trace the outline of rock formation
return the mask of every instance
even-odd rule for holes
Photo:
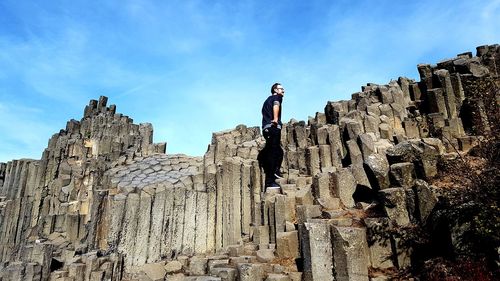
[[[437,200],[434,188],[426,182],[436,176],[438,159],[449,153],[469,150],[490,127],[485,108],[499,104],[484,93],[500,86],[500,45],[478,47],[476,56],[466,53],[434,65],[418,65],[421,82],[402,77],[385,85],[368,84],[346,101],[328,102],[323,113],[318,113],[307,122],[291,120],[282,130],[282,145],[285,151],[281,193],[266,192],[263,186],[263,175],[256,158],[264,143],[258,127],[251,128],[241,125],[232,130],[215,133],[204,157],[165,154],[166,143],[152,144],[153,130],[151,124],[134,124],[132,119],[116,112],[115,105],[107,106],[107,97],[90,101],[80,121],[70,120],[65,128],[51,138],[41,160],[22,159],[0,164],[0,280],[386,280],[376,272],[409,266],[412,249],[385,230],[391,227],[405,227],[415,223],[425,223]]]

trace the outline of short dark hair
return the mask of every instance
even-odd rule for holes
[[[274,90],[276,90],[277,86],[282,85],[279,83],[274,83],[271,88],[271,94],[274,94]]]

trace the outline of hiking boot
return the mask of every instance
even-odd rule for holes
[[[268,190],[273,189],[279,189],[281,188],[280,185],[275,182],[272,183],[266,186],[267,191]]]

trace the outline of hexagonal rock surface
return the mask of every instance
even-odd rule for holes
[[[191,157],[183,155],[172,155],[158,154],[142,158],[143,157],[136,158],[134,162],[121,166],[116,167],[110,170],[106,173],[111,180],[111,186],[118,188],[120,192],[126,193],[135,192],[149,186],[159,183],[163,183],[167,182],[171,184],[175,187],[187,187],[193,184],[193,176],[202,173],[203,157]]]

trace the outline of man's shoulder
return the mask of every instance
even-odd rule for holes
[[[275,95],[271,96],[273,97],[272,101],[274,102],[276,101],[280,103],[281,105],[282,101],[282,96],[280,95]]]
[[[282,99],[282,96],[278,95],[273,95],[269,96],[266,100],[266,101],[270,101],[274,102],[275,101],[280,101],[281,103]]]

